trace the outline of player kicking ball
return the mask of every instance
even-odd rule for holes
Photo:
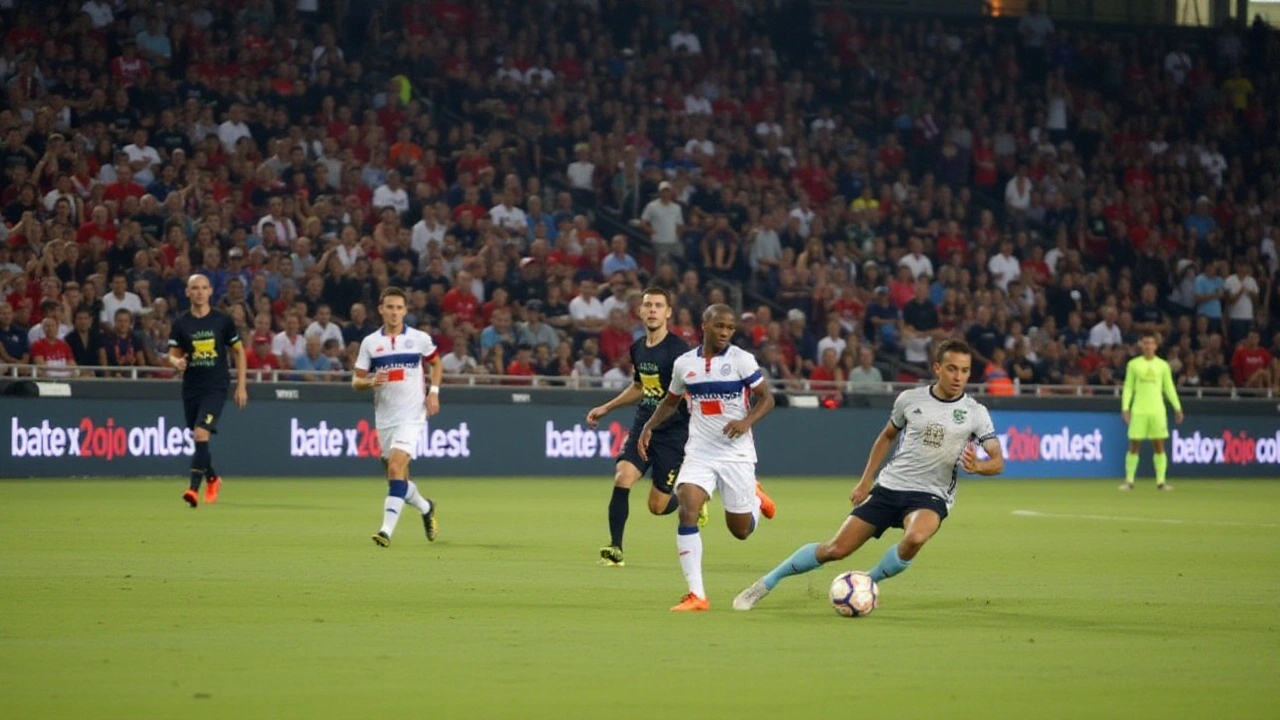
[[[1173,379],[1170,364],[1156,354],[1157,342],[1155,333],[1147,332],[1141,336],[1141,356],[1131,359],[1126,367],[1122,398],[1122,419],[1128,427],[1128,451],[1125,457],[1125,480],[1119,489],[1123,491],[1131,491],[1140,459],[1141,444],[1145,440],[1151,441],[1157,490],[1173,489],[1166,481],[1168,461],[1164,443],[1169,436],[1166,402],[1175,410],[1175,422],[1181,423],[1184,417]]]
[[[221,487],[221,480],[214,469],[209,445],[224,407],[229,383],[228,352],[234,352],[236,359],[236,388],[233,400],[242,410],[247,404],[245,351],[232,317],[209,306],[213,288],[207,277],[196,273],[187,280],[186,295],[190,301],[190,310],[175,320],[170,331],[168,363],[182,374],[182,394],[186,425],[192,433],[195,447],[190,466],[189,487],[181,497],[193,509],[199,506],[201,482],[206,480],[204,502],[209,505],[217,501]]]
[[[750,610],[786,577],[811,571],[825,563],[846,558],[873,537],[878,538],[890,527],[905,529],[900,542],[889,548],[868,575],[877,583],[907,570],[923,546],[935,535],[955,500],[957,465],[970,474],[997,475],[1004,469],[1001,447],[987,408],[964,393],[972,369],[972,351],[964,341],[948,340],[940,343],[933,366],[936,382],[928,387],[908,389],[897,396],[888,422],[873,444],[865,469],[850,498],[855,507],[831,541],[804,545],[786,560],[742,592],[732,601],[735,610]],[[974,440],[989,454],[989,460],[978,460]],[[891,461],[881,469],[900,435],[902,439]]]
[[[642,428],[638,441],[640,457],[648,460],[654,431],[675,413],[684,396],[688,396],[690,413],[689,434],[684,460],[675,482],[678,507],[677,550],[689,591],[671,610],[675,612],[694,612],[710,610],[702,573],[702,544],[698,523],[699,514],[716,489],[721,493],[727,527],[736,538],[745,540],[754,530],[762,513],[772,518],[774,504],[763,492],[754,476],[757,457],[751,428],[771,411],[776,403],[753,355],[730,343],[736,328],[736,317],[731,307],[716,303],[703,312],[703,345],[679,356],[673,364],[668,393]]]
[[[439,389],[443,372],[442,362],[430,335],[404,325],[407,303],[405,291],[397,287],[387,287],[381,294],[378,309],[383,321],[381,328],[363,339],[359,349],[352,386],[357,391],[372,390],[374,394],[375,420],[388,486],[382,526],[371,538],[380,548],[389,546],[403,507],[407,502],[421,513],[428,541],[434,541],[439,533],[434,503],[420,494],[415,483],[409,479],[409,464],[416,456],[419,439],[424,431],[427,417],[439,411]],[[424,363],[430,366],[430,385],[425,383]]]

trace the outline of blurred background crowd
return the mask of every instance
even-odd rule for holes
[[[482,375],[517,384],[533,376],[629,383],[629,344],[643,333],[635,312],[644,287],[669,289],[675,305],[672,330],[694,344],[706,305],[725,301],[742,311],[738,341],[784,386],[816,388],[838,405],[846,388],[927,375],[930,346],[942,337],[965,336],[976,349],[974,379],[997,393],[1028,385],[1118,386],[1141,333],[1155,331],[1180,387],[1280,388],[1280,293],[1276,239],[1280,210],[1280,36],[1262,21],[1213,29],[1061,28],[1032,2],[1020,18],[941,19],[854,14],[837,5],[757,0],[517,1],[143,0],[0,1],[0,165],[0,363],[8,373],[113,375],[164,365],[170,321],[185,309],[184,282],[193,271],[207,275],[246,343],[250,368],[305,379],[339,379],[361,337],[377,328],[376,297],[389,284],[411,290],[409,322],[435,336],[450,376]]]

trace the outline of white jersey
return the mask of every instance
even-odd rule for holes
[[[966,394],[949,402],[934,396],[932,386],[908,389],[896,398],[889,421],[902,432],[895,454],[879,473],[877,484],[891,490],[924,492],[940,497],[950,506],[954,501],[958,463],[963,451],[971,439],[980,444],[997,437],[988,408]]]
[[[437,349],[431,336],[419,330],[405,327],[399,335],[387,336],[384,327],[363,338],[354,368],[374,373],[385,370],[388,374],[388,381],[383,387],[374,389],[375,425],[380,429],[426,421],[425,403],[426,395],[424,365],[436,357]]]
[[[747,433],[737,438],[730,438],[722,432],[728,422],[743,419],[749,411],[751,389],[765,381],[755,358],[750,353],[732,345],[713,357],[704,357],[701,346],[682,354],[674,361],[669,391],[673,395],[687,395],[690,411],[689,432],[685,455],[703,461],[756,462],[756,453],[752,432]]]

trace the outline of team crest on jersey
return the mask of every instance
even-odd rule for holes
[[[729,364],[725,364],[720,367],[719,373],[721,376],[728,377],[733,372],[733,368]]]
[[[962,424],[965,420],[967,416],[967,411],[962,409],[954,409],[953,412],[953,420],[955,424]]]
[[[412,349],[413,347],[413,341],[410,339],[406,339],[405,344],[406,348]]]

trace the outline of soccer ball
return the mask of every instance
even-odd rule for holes
[[[829,595],[834,610],[841,616],[852,618],[863,617],[871,614],[878,605],[878,585],[863,571],[847,571],[836,577],[831,585]]]

